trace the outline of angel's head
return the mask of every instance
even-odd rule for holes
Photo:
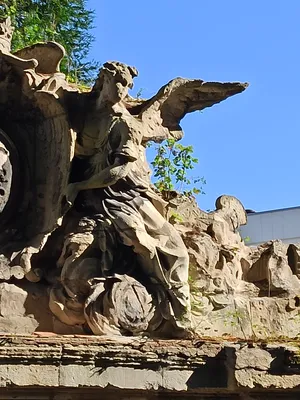
[[[128,94],[128,90],[133,87],[133,78],[137,76],[138,72],[135,68],[119,62],[106,62],[100,70],[100,72],[93,89],[100,92],[100,96],[108,102],[114,104],[119,102],[125,99]]]

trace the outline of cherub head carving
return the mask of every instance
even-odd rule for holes
[[[12,36],[13,32],[13,28],[11,25],[11,21],[10,17],[5,18],[1,17],[0,18],[0,50],[8,52],[10,52]]]

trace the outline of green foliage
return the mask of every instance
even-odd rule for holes
[[[62,71],[66,74],[70,82],[78,83],[91,84],[99,67],[97,63],[87,61],[87,57],[94,38],[90,31],[93,27],[94,15],[94,11],[86,9],[86,0],[0,0],[0,5],[12,19],[12,23],[15,28],[12,45],[12,51],[20,49],[24,47],[38,42],[53,41],[57,41],[65,47],[67,55],[63,61],[61,67]]]
[[[176,190],[187,196],[203,193],[202,186],[198,187],[197,183],[204,184],[207,182],[203,178],[190,178],[188,172],[193,169],[198,162],[197,158],[193,157],[193,146],[184,146],[173,139],[166,140],[158,146],[156,155],[152,163],[155,181],[154,183],[158,190],[164,193]]]
[[[169,222],[174,223],[179,223],[184,221],[184,218],[178,213],[173,210],[172,210],[170,214],[171,214],[169,218]]]

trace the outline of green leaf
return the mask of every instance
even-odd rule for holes
[[[153,176],[159,180],[155,182],[155,186],[159,188],[160,191],[166,191],[174,189],[174,181],[178,185],[177,190],[186,195],[189,196],[196,194],[204,193],[201,188],[190,187],[194,184],[200,182],[204,184],[206,183],[204,178],[190,178],[188,175],[188,171],[192,170],[198,162],[198,158],[193,157],[193,146],[185,146],[175,141],[174,139],[168,139],[156,147],[157,154],[151,164],[153,168]]]

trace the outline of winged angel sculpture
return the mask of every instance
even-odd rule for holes
[[[103,65],[93,88],[89,93],[79,93],[65,84],[53,84],[53,77],[59,75],[58,62],[46,80],[41,71],[48,67],[39,56],[42,46],[23,50],[14,56],[24,60],[34,60],[31,66],[13,64],[14,59],[4,61],[14,67],[32,89],[26,95],[41,111],[38,138],[41,150],[47,141],[53,149],[44,153],[48,160],[40,172],[35,171],[36,181],[45,183],[38,189],[39,195],[36,201],[40,208],[41,215],[23,243],[19,252],[10,252],[10,258],[22,267],[29,279],[47,279],[53,285],[50,294],[50,309],[66,325],[80,325],[96,334],[111,333],[168,332],[190,328],[190,297],[188,280],[189,260],[187,250],[179,233],[166,219],[166,204],[151,183],[151,172],[145,157],[146,144],[150,141],[160,142],[168,138],[182,139],[183,133],[180,124],[181,119],[188,113],[209,107],[245,90],[248,84],[207,82],[180,78],[173,79],[148,100],[136,99],[129,96],[128,91],[133,85],[133,78],[137,76],[137,69],[119,62],[108,62]],[[46,267],[41,267],[42,256],[49,253],[57,260],[56,279],[54,283]],[[68,126],[67,133],[64,125],[67,120]],[[44,80],[35,83],[42,75]],[[29,76],[36,78],[30,81]]]

